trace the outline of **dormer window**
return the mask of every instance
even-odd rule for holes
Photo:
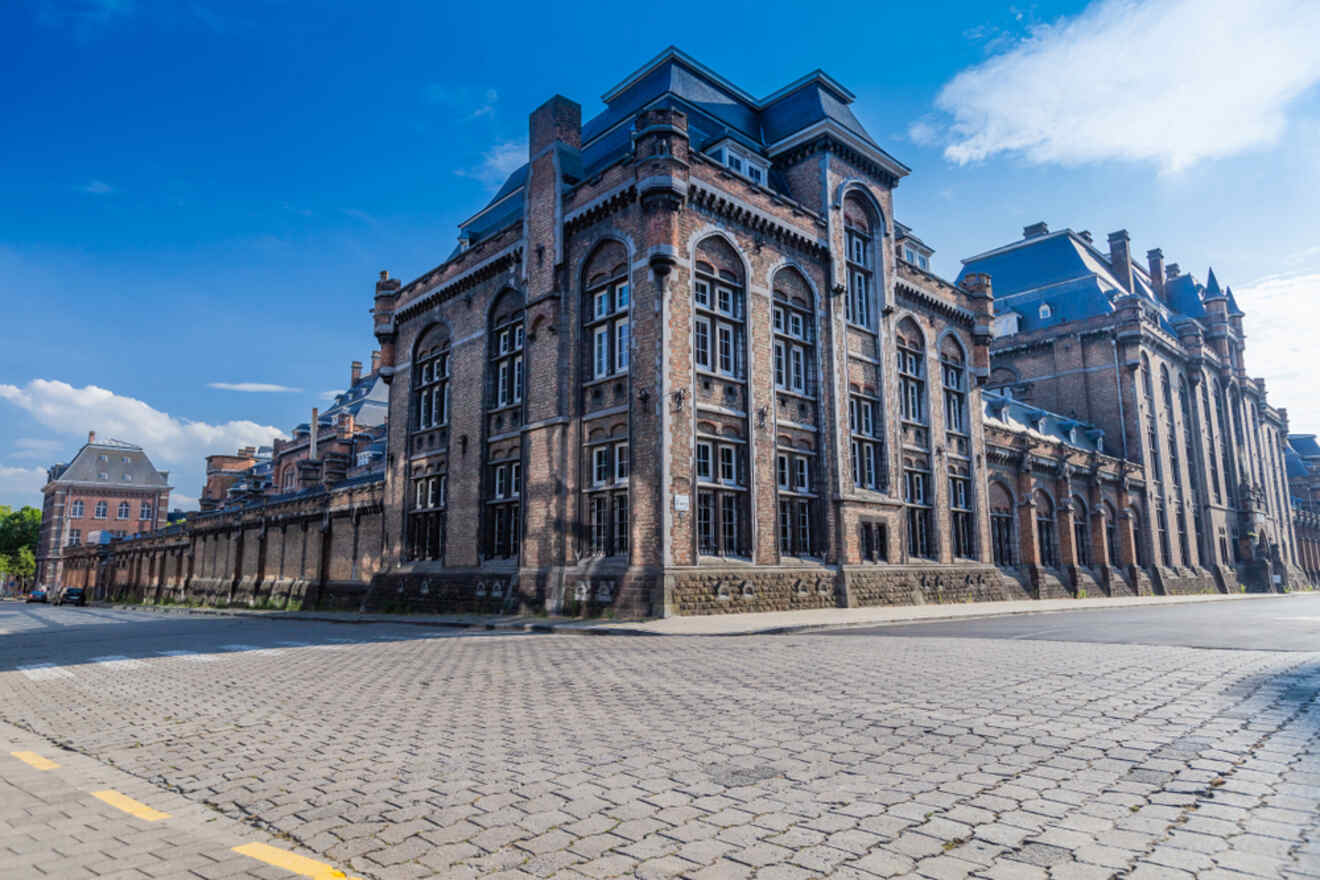
[[[713,154],[718,161],[722,161],[727,168],[759,185],[764,185],[767,178],[767,166],[758,159],[746,153],[728,147],[718,150]]]
[[[1041,320],[1052,318],[1052,308],[1047,304],[1042,304],[1039,309],[1039,316]]]

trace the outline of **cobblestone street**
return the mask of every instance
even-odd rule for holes
[[[40,609],[0,604],[0,716],[14,735],[42,741],[57,762],[67,749],[137,780],[134,798],[208,805],[226,825],[299,849],[359,878],[468,877],[925,878],[1320,878],[1320,653],[1226,650],[1010,639],[881,636],[609,637],[467,632],[404,626],[177,618],[93,609]],[[13,828],[0,833],[0,876],[12,877],[296,876],[230,859],[171,865],[171,856],[126,859],[112,870],[94,845],[76,870],[57,840],[46,862],[39,841],[16,848]],[[1320,598],[1279,599],[1281,616],[1315,614]],[[6,753],[6,782],[22,790],[27,770]]]

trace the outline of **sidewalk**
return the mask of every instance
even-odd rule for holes
[[[372,614],[328,611],[303,611],[291,612],[241,609],[117,604],[108,607],[145,613],[254,617],[279,620],[301,620],[355,624],[371,623],[593,635],[715,636],[779,634],[840,627],[856,627],[1038,613],[1178,604],[1213,601],[1238,601],[1315,594],[1291,593],[1287,594],[1214,594],[1204,595],[1038,600],[926,605],[861,607],[681,617],[627,621],[610,621],[528,616],[497,616],[470,614],[430,615]]]

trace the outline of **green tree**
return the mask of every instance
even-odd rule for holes
[[[19,549],[13,560],[14,573],[22,584],[28,584],[35,574],[36,568],[35,555],[31,547],[24,546]]]
[[[34,554],[37,547],[41,521],[41,511],[34,507],[26,506],[16,511],[0,506],[0,553],[13,558],[22,547],[28,547]]]

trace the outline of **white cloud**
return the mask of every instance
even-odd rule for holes
[[[455,173],[459,176],[478,180],[490,187],[497,187],[504,183],[510,174],[527,162],[528,146],[526,140],[517,141],[510,140],[496,143],[492,148],[484,153],[481,162],[472,168],[458,169]]]
[[[341,390],[328,390],[320,393],[320,399],[328,401],[332,401],[341,394],[345,392]]]
[[[41,467],[14,467],[0,466],[0,505],[7,505],[15,508],[28,505],[40,508],[42,504],[41,490],[46,481],[46,470]]]
[[[935,103],[947,116],[942,127],[946,158],[961,164],[1003,153],[1020,154],[1031,162],[1072,164],[1113,159],[1155,162],[1168,171],[1274,144],[1286,128],[1289,104],[1320,79],[1320,3],[1307,0],[1097,0],[1076,17],[1034,27],[1010,49],[958,74],[940,92]],[[923,120],[910,135],[915,139],[930,136]]]
[[[248,382],[231,383],[223,382],[210,382],[207,387],[215,389],[242,392],[302,392],[301,388],[292,387],[275,384]]]
[[[98,195],[107,195],[116,192],[116,188],[100,180],[92,180],[85,184],[75,188],[79,191],[87,194]]]
[[[465,86],[454,86],[432,82],[423,88],[423,97],[427,102],[447,107],[461,113],[461,121],[469,121],[484,117],[494,117],[499,99],[499,92],[493,88],[482,89]]]
[[[243,420],[213,424],[179,418],[155,409],[145,402],[92,385],[76,388],[62,381],[34,379],[22,387],[0,383],[0,399],[26,412],[31,419],[59,433],[76,439],[66,447],[69,456],[91,429],[102,439],[117,439],[141,445],[154,463],[172,471],[170,484],[183,487],[201,486],[205,455],[219,452],[231,452],[239,447],[269,445],[274,437],[286,437],[278,428]]]
[[[1265,377],[1269,401],[1273,406],[1288,408],[1292,432],[1320,433],[1320,385],[1315,382],[1313,341],[1301,328],[1313,327],[1320,319],[1320,271],[1269,276],[1234,291],[1234,296],[1246,316],[1244,322],[1247,335],[1246,365],[1249,375]]]
[[[62,446],[57,440],[26,437],[20,437],[15,440],[15,446],[19,450],[10,455],[14,458],[44,458],[57,455]]]
[[[175,490],[171,492],[169,506],[170,511],[177,509],[185,511],[194,511],[199,509],[199,500],[197,497],[186,495]]]

